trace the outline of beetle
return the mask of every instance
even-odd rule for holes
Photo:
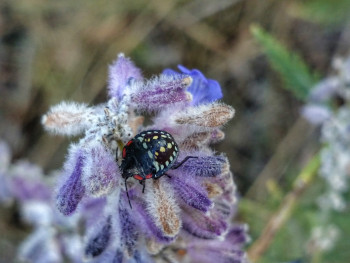
[[[144,193],[145,185],[145,180],[153,178],[154,179],[158,179],[164,175],[170,169],[174,170],[178,168],[191,158],[199,158],[194,156],[188,156],[179,163],[175,163],[179,153],[178,145],[171,134],[162,130],[147,130],[138,134],[133,138],[123,147],[122,156],[122,162],[120,167],[122,174],[122,176],[125,180],[126,191],[130,206],[132,209],[127,187],[127,180],[131,177],[139,181],[143,188],[142,193]]]

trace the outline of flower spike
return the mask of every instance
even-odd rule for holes
[[[69,261],[78,262],[85,258],[97,262],[209,262],[215,261],[245,263],[245,254],[242,247],[246,239],[246,229],[238,227],[231,222],[237,206],[236,190],[228,160],[223,154],[214,154],[210,145],[224,139],[225,135],[221,129],[234,116],[235,110],[230,106],[217,101],[223,97],[218,81],[206,78],[202,72],[179,66],[180,73],[170,70],[148,80],[143,78],[141,72],[129,58],[120,53],[118,58],[110,65],[107,88],[109,100],[95,107],[66,101],[53,107],[41,118],[45,129],[52,133],[62,135],[81,135],[80,140],[69,149],[56,195],[56,208],[52,209],[47,200],[53,198],[42,184],[33,184],[31,189],[22,177],[16,179],[26,187],[17,187],[21,193],[27,191],[25,197],[13,192],[14,197],[24,202],[36,200],[41,203],[28,203],[22,213],[25,218],[36,226],[52,226],[57,232],[47,237],[30,240],[31,248],[44,248],[42,240],[50,240]],[[41,252],[36,262],[46,262],[46,254]],[[43,189],[41,196],[33,194],[34,189]],[[24,253],[25,260],[31,260],[32,254]],[[145,119],[150,123],[147,128],[144,123]]]

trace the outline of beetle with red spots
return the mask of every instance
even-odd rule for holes
[[[126,191],[129,199],[127,188],[127,179],[132,177],[140,182],[143,186],[142,192],[144,192],[146,179],[158,179],[166,173],[170,169],[177,169],[190,158],[198,158],[191,156],[187,156],[184,160],[179,163],[175,163],[177,159],[179,151],[178,150],[178,146],[172,135],[165,131],[159,130],[147,130],[149,131],[144,131],[138,134],[125,145],[122,152],[123,159],[120,168],[122,172],[122,176],[125,180]],[[130,198],[129,203],[131,208]]]

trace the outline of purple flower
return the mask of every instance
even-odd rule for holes
[[[331,118],[332,114],[331,110],[325,106],[324,105],[310,104],[305,106],[304,106],[301,111],[301,113],[304,117],[306,119],[311,123],[315,125],[319,125],[325,122]]]
[[[119,169],[115,160],[114,156],[101,144],[98,143],[94,145],[91,145],[86,154],[86,159],[84,163],[82,174],[82,182],[85,188],[89,195],[96,197],[104,196],[111,192],[115,187],[118,182],[120,176]]]
[[[224,262],[244,262],[244,253],[240,245],[228,249],[224,240],[233,240],[239,245],[245,230],[232,233],[232,217],[236,208],[235,187],[227,158],[213,153],[209,145],[225,138],[221,129],[234,115],[233,107],[216,102],[222,95],[218,81],[207,79],[199,70],[189,70],[179,65],[183,75],[166,69],[160,76],[145,80],[130,59],[120,55],[115,63],[110,67],[108,91],[110,98],[104,105],[90,107],[73,103],[62,103],[54,107],[43,117],[42,122],[48,131],[57,134],[69,135],[84,134],[77,144],[70,147],[64,167],[63,174],[56,199],[58,210],[64,215],[84,215],[88,234],[84,250],[85,256],[96,262],[152,262],[169,257],[163,252],[179,246],[178,239],[188,244],[187,250],[188,262],[194,262],[202,256],[198,254],[201,246],[213,258],[220,255]],[[142,130],[165,130],[172,135],[175,142],[162,146],[159,151],[166,155],[148,150],[146,144],[128,151],[123,147]],[[150,178],[140,183],[145,184],[145,191],[133,177],[139,178],[149,165],[153,168]],[[143,125],[143,112],[153,115],[152,123],[148,128]],[[166,169],[166,174],[158,180],[151,179],[156,171]],[[89,206],[86,200],[97,198],[99,209],[92,209],[93,205]],[[178,155],[167,156],[165,152],[173,147],[178,151]],[[163,164],[155,160],[157,155],[168,158]],[[176,166],[188,156],[194,157],[178,167]],[[147,139],[161,142],[158,134]],[[124,165],[125,158],[130,158],[131,162]],[[181,261],[178,255],[171,255],[175,259]],[[146,157],[153,162],[145,164]],[[130,174],[130,179],[126,181],[126,174]],[[145,158],[137,158],[143,154]],[[86,213],[91,209],[94,213]],[[141,137],[135,140],[143,141]],[[93,222],[100,222],[96,226]]]
[[[72,150],[70,158],[66,164],[65,172],[68,176],[68,178],[59,189],[56,200],[57,202],[57,207],[60,212],[65,215],[69,215],[73,213],[76,209],[79,203],[83,197],[85,193],[85,187],[83,186],[81,177],[82,173],[83,165],[85,157],[81,149],[74,149],[72,146]]]
[[[109,74],[108,93],[110,97],[114,97],[119,100],[123,97],[126,87],[134,81],[142,80],[142,75],[140,69],[138,69],[130,59],[124,56],[124,54],[119,54],[117,60],[110,66],[109,70]]]
[[[202,240],[194,240],[188,244],[186,248],[189,258],[191,258],[192,262],[201,262],[205,263],[216,262],[248,262],[247,256],[243,253],[242,248],[246,243],[249,239],[246,233],[246,226],[239,225],[235,225],[230,229],[226,235],[224,240],[219,241],[209,240],[204,241]],[[205,251],[205,253],[201,253],[201,251]]]
[[[137,222],[135,222],[135,218],[132,214],[128,207],[128,204],[125,202],[120,202],[119,204],[119,208],[118,213],[119,211],[120,225],[120,233],[121,247],[127,250],[127,254],[131,255],[134,254],[136,247],[136,241],[138,238],[139,233],[138,232],[137,226]],[[126,198],[125,195],[124,198]]]
[[[43,172],[39,166],[32,164],[27,161],[20,160],[14,164],[12,172],[12,177],[9,183],[11,190],[12,194],[18,199],[23,201],[28,200],[47,200],[51,198],[51,189],[47,187],[47,185],[39,179]]]
[[[184,105],[192,100],[191,96],[186,90],[192,81],[192,79],[188,77],[184,76],[171,76],[161,75],[160,77],[152,79],[150,81],[143,83],[139,82],[134,84],[130,90],[130,99],[133,106],[137,109],[143,111],[147,111],[151,112],[157,110],[163,109],[171,105]]]
[[[95,257],[100,255],[107,247],[109,243],[111,236],[112,223],[111,222],[111,217],[109,216],[105,221],[101,228],[102,229],[99,229],[96,235],[92,236],[89,240],[85,249],[85,255],[88,257]]]
[[[330,77],[321,81],[315,85],[312,89],[310,93],[309,100],[314,103],[324,103],[331,99],[337,92],[339,93],[340,88],[341,84],[339,79],[336,77]]]
[[[183,178],[175,176],[174,176],[172,184],[174,185],[174,189],[177,191],[178,195],[181,199],[181,201],[203,212],[207,212],[212,205],[213,204],[211,200],[210,200],[205,188],[198,185],[194,178]]]
[[[192,105],[196,105],[209,103],[213,102],[222,98],[222,93],[220,85],[216,80],[208,79],[202,74],[199,70],[195,69],[190,70],[185,67],[181,65],[178,65],[178,69],[182,72],[179,73],[171,69],[165,69],[162,74],[171,75],[180,75],[182,74],[190,76],[193,80],[192,84],[189,86],[188,91],[193,95]]]
[[[8,190],[8,196],[10,199],[0,200],[7,203],[8,200],[14,200],[18,206],[19,218],[27,224],[33,225],[33,232],[19,245],[18,252],[18,260],[28,262],[62,262],[65,257],[71,262],[81,263],[83,252],[83,238],[79,232],[78,221],[85,222],[86,220],[78,213],[70,217],[64,217],[57,209],[53,201],[55,193],[53,191],[52,179],[60,174],[56,172],[50,175],[44,175],[42,169],[36,165],[24,160],[19,160],[14,163],[10,162],[11,158],[9,148],[4,144],[0,144],[0,154],[2,154],[1,147],[6,147],[6,156],[0,156],[3,164],[7,164],[1,166],[1,174],[4,179],[2,187]],[[88,208],[89,212],[93,213],[94,208]]]

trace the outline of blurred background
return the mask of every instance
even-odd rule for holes
[[[178,64],[199,69],[209,78],[218,80],[224,92],[223,101],[236,109],[236,117],[225,127],[226,139],[214,147],[217,151],[227,153],[240,196],[240,204],[236,221],[248,223],[252,240],[247,248],[256,262],[350,262],[350,239],[349,208],[331,215],[328,224],[337,226],[341,233],[340,238],[331,242],[331,249],[322,249],[312,243],[313,228],[319,223],[319,210],[315,200],[326,186],[322,179],[315,176],[310,183],[301,189],[295,189],[295,181],[300,173],[321,147],[319,140],[320,131],[301,117],[300,111],[305,102],[293,88],[298,87],[309,89],[323,78],[332,73],[332,63],[336,57],[346,57],[350,48],[350,0],[294,0],[289,1],[271,0],[184,0],[94,1],[90,0],[60,1],[28,0],[1,0],[0,8],[0,138],[9,144],[13,152],[13,160],[26,159],[43,167],[46,172],[61,168],[68,144],[73,139],[47,135],[40,124],[40,118],[52,105],[64,100],[96,104],[106,101],[106,86],[108,65],[114,60],[119,52],[124,52],[142,69],[145,78],[159,73],[165,68],[176,68]],[[30,227],[19,222],[14,206],[0,209],[0,262],[12,262],[18,244],[29,233]],[[289,212],[282,222],[269,237],[269,223],[279,215],[284,206]],[[262,247],[258,245],[264,232],[269,240]],[[291,196],[296,193],[293,200],[289,203]]]

